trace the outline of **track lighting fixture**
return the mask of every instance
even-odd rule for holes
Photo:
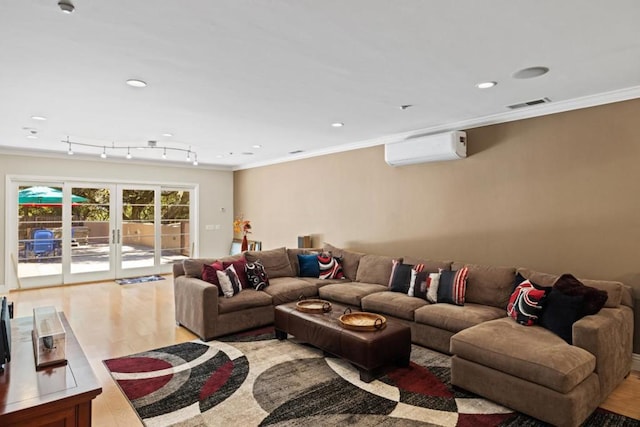
[[[103,145],[88,143],[70,141],[68,137],[66,138],[68,139],[60,141],[68,145],[67,155],[74,155],[73,147],[74,145],[83,147],[102,148],[100,155],[101,159],[106,159],[111,152],[121,150],[126,150],[125,159],[132,159],[131,149],[144,150],[162,150],[161,159],[168,159],[168,151],[186,153],[186,160],[196,166],[198,166],[197,153],[189,148],[182,148],[166,146],[158,146],[156,141],[148,141],[147,145],[134,146],[130,145],[124,146],[119,146],[114,143],[110,145]]]

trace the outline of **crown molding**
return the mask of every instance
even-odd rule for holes
[[[296,155],[264,161],[243,164],[233,167],[233,171],[255,168],[326,155],[366,148],[402,140],[412,136],[425,135],[456,130],[467,130],[473,128],[509,122],[553,114],[640,98],[640,86],[628,88],[592,95],[561,101],[553,101],[547,104],[541,104],[529,107],[457,122],[438,125],[407,132],[399,133],[353,143],[313,150]]]

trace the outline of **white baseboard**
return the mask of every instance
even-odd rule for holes
[[[640,372],[640,354],[635,353],[633,354],[632,355],[632,365],[631,369]]]

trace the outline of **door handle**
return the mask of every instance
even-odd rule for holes
[[[114,241],[116,240],[115,233],[115,229],[113,229],[112,232],[112,239],[111,239],[113,244],[117,243]]]
[[[118,229],[117,232],[117,243],[120,244],[120,229]]]

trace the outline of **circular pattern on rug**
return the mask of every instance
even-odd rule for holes
[[[145,419],[170,414],[174,417],[183,409],[185,419],[191,418],[198,413],[204,413],[226,399],[236,391],[247,378],[249,366],[246,358],[234,349],[225,345],[215,347],[201,343],[189,342],[117,359],[112,359],[104,362],[122,390],[141,417]]]
[[[244,425],[283,426],[313,425],[444,426],[471,427],[515,426],[542,427],[546,424],[453,386],[450,382],[450,357],[413,344],[410,367],[389,367],[385,375],[369,383],[360,381],[358,370],[344,359],[327,356],[319,349],[293,339],[281,341],[274,338],[273,328],[265,328],[222,338],[227,342],[213,341],[206,343],[194,341],[103,362],[147,427]],[[610,413],[599,408],[585,422],[584,426],[593,427],[603,425],[636,425],[626,417]]]
[[[331,425],[358,420],[358,424],[371,425],[472,425],[481,420],[481,425],[496,425],[514,415],[512,411],[495,405],[484,406],[476,404],[477,396],[452,387],[449,382],[450,369],[447,356],[436,361],[431,353],[426,353],[423,357],[431,358],[428,368],[412,362],[408,368],[393,368],[376,382],[366,383],[359,380],[358,370],[340,358],[326,357],[293,360],[278,364],[268,369],[256,378],[253,387],[254,397],[263,410],[269,414],[260,425],[297,425],[301,423]],[[419,356],[422,350],[414,349],[414,357]]]

